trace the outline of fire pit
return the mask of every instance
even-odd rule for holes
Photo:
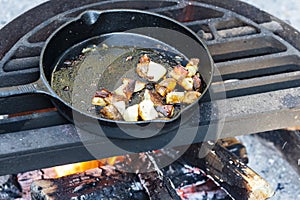
[[[299,125],[299,112],[300,98],[298,94],[300,90],[299,69],[299,33],[291,27],[279,20],[244,3],[230,0],[216,1],[176,1],[170,0],[152,1],[148,3],[141,1],[102,1],[90,0],[88,1],[50,1],[31,10],[5,27],[0,32],[0,80],[0,87],[4,87],[28,84],[38,79],[38,64],[40,52],[48,36],[61,25],[86,10],[94,9],[98,10],[112,8],[131,8],[151,11],[174,18],[190,28],[206,41],[222,78],[216,78],[212,86],[213,102],[207,97],[205,102],[200,105],[200,117],[197,116],[183,127],[186,134],[197,127],[198,133],[192,142],[194,143],[216,139],[216,134],[207,135],[203,134],[212,129],[217,130],[220,122],[226,120],[219,138],[224,138],[279,129]],[[23,96],[0,99],[0,132],[1,153],[0,158],[0,175],[11,174],[76,162],[94,160],[94,156],[87,150],[101,146],[99,157],[104,158],[124,154],[124,149],[133,152],[145,152],[149,150],[164,148],[169,141],[170,135],[176,135],[176,131],[147,140],[109,140],[86,133],[84,138],[78,136],[79,131],[59,114],[47,97],[34,95]],[[174,146],[187,145],[187,141],[182,138],[172,145]],[[219,115],[218,106],[226,103],[224,115]],[[120,149],[112,151],[110,147],[111,143],[122,145]],[[221,87],[224,83],[226,91],[226,100]]]

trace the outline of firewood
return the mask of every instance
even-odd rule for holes
[[[211,177],[222,187],[235,199],[244,200],[249,200],[266,199],[274,195],[274,191],[268,183],[261,177],[251,169],[239,160],[238,157],[226,149],[219,143],[215,144],[213,147],[206,143],[201,144],[203,145],[196,144],[191,146],[187,153],[183,156],[189,161],[193,161],[190,165],[196,166],[203,170],[207,175]],[[203,157],[201,156],[206,155]]]
[[[31,186],[31,195],[33,200],[70,200],[83,199],[87,200],[98,199],[141,199],[154,200],[163,199],[167,200],[180,199],[175,190],[168,179],[162,175],[160,171],[147,172],[138,174],[117,171],[115,167],[109,166],[105,166],[97,169],[90,170],[84,173],[81,173],[56,179],[48,179],[35,181]]]
[[[76,200],[83,199],[87,200],[104,199],[148,199],[148,197],[138,178],[135,174],[125,173],[121,173],[117,171],[112,167],[104,167],[87,171],[86,173],[82,173],[64,177],[56,179],[48,179],[35,181],[31,186],[31,196],[33,200]]]

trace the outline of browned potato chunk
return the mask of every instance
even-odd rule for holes
[[[169,73],[171,77],[178,81],[179,80],[181,80],[187,77],[189,72],[182,66],[180,65],[177,66],[176,65],[170,73]]]
[[[170,92],[174,90],[177,84],[175,79],[171,78],[168,78],[164,80],[159,83],[159,85],[167,88],[168,92]]]
[[[103,98],[99,97],[93,97],[92,102],[93,105],[98,106],[106,106],[107,104],[105,100]]]
[[[136,81],[129,79],[125,79],[127,78],[123,79],[123,83],[120,87],[115,90],[115,93],[118,95],[126,97],[128,101],[132,96],[132,93],[133,95],[135,89]]]
[[[149,81],[157,82],[158,81],[162,78],[164,77],[164,76],[167,72],[166,68],[160,64],[153,62],[149,59],[147,55],[143,55],[140,60],[137,66],[136,71],[139,76],[148,80]]]
[[[189,73],[188,74],[189,77],[191,77],[195,75],[197,73],[198,69],[199,61],[200,63],[199,59],[195,58],[191,58],[193,59],[190,59],[189,63],[186,65],[186,69],[187,69]]]
[[[172,93],[168,93],[166,97],[166,100],[167,104],[177,104],[181,103],[184,97],[184,92],[170,92]]]
[[[193,88],[194,83],[192,78],[185,78],[183,79],[178,82],[179,84],[180,85],[186,90],[190,91],[194,89]]]
[[[152,101],[150,100],[146,100],[142,101],[139,105],[139,116],[145,121],[149,120],[153,120],[157,118],[158,118],[158,114],[154,107],[154,105]]]
[[[158,85],[155,85],[155,89],[157,93],[161,95],[163,97],[167,95],[168,91],[166,87]]]
[[[191,104],[198,100],[198,99],[201,95],[201,93],[194,91],[188,91],[190,92],[186,92],[183,99],[182,103],[189,104]]]
[[[122,116],[121,115],[115,107],[116,106],[111,105],[107,105],[109,106],[106,106],[100,110],[100,112],[105,118],[113,120],[122,120]]]

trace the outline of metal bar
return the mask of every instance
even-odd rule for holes
[[[224,85],[217,83],[213,83],[212,86],[213,90],[216,94],[221,93],[223,92],[223,88],[225,85],[225,87],[227,98],[256,94],[278,90],[286,89],[294,87],[299,87],[300,85],[300,71],[295,71],[297,72],[284,73],[275,75],[267,76],[256,78],[241,80],[236,80],[225,82]]]
[[[61,116],[57,111],[50,111],[52,112],[37,113],[21,116],[0,120],[0,134],[3,133],[9,133],[19,131],[30,130],[39,128],[55,126],[65,124],[69,122]]]
[[[123,140],[109,139],[91,134],[79,132],[71,125],[65,125],[46,128],[35,130],[4,134],[0,135],[0,144],[1,148],[0,163],[0,175],[15,173],[25,171],[58,165],[95,159],[85,148],[97,150],[97,158],[103,158],[118,155],[122,155],[129,150],[132,152],[144,152],[150,150],[163,148],[170,142],[171,138],[176,138],[172,142],[173,146],[189,145],[190,141],[186,138],[197,128],[197,134],[192,143],[210,140],[214,140],[218,138],[224,138],[253,133],[300,125],[300,87],[296,88],[255,95],[258,101],[254,101],[250,96],[217,101],[212,103],[206,103],[201,106],[201,121],[200,125],[192,122],[182,127],[185,137],[174,137],[178,132],[174,131],[157,137],[141,140]],[[220,121],[225,120],[224,128],[219,132],[221,127]],[[120,148],[113,148],[114,144]],[[224,113],[218,116],[217,112]],[[217,106],[217,104],[225,106],[223,107]]]

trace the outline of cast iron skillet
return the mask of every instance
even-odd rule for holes
[[[40,78],[36,82],[25,85],[4,88],[0,88],[0,97],[5,97],[33,93],[41,94],[49,96],[60,113],[77,126],[92,133],[103,135],[113,138],[127,139],[146,138],[169,132],[190,119],[198,102],[193,103],[182,110],[180,114],[168,121],[160,120],[134,122],[116,121],[95,117],[77,109],[65,101],[55,93],[51,87],[51,80],[52,74],[59,60],[64,53],[72,48],[86,45],[91,43],[109,40],[113,46],[115,44],[150,48],[159,45],[163,48],[173,49],[177,53],[179,52],[187,58],[200,58],[200,64],[199,71],[206,85],[200,98],[206,93],[212,81],[213,69],[213,61],[207,48],[198,36],[191,30],[174,20],[157,14],[138,10],[118,9],[119,10],[89,11],[83,13],[76,19],[65,24],[52,34],[48,39],[42,51],[40,62]]]

